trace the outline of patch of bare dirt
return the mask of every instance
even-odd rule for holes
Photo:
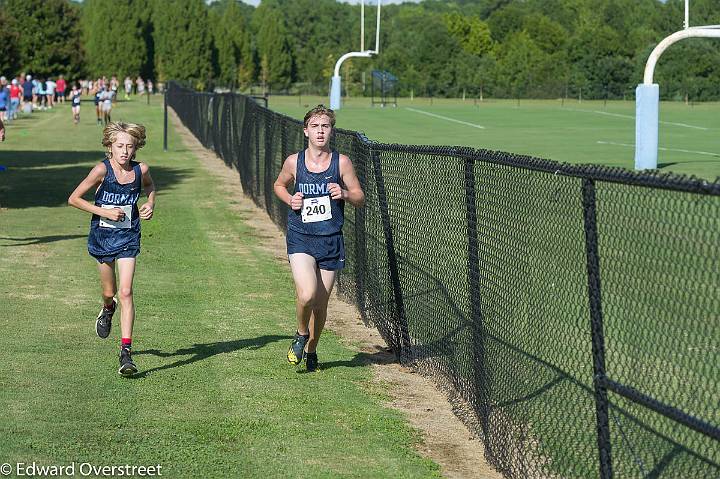
[[[440,465],[443,476],[450,478],[501,479],[501,475],[484,461],[483,446],[454,414],[450,403],[431,381],[412,370],[399,365],[377,331],[364,325],[358,311],[351,305],[333,295],[330,301],[327,327],[344,339],[347,345],[361,353],[373,369],[375,381],[383,385],[392,399],[388,405],[402,411],[413,426],[422,432],[423,441],[416,446],[420,453]],[[219,184],[224,193],[234,200],[232,206],[262,241],[262,245],[279,261],[286,262],[284,233],[247,197],[242,192],[238,172],[230,168],[213,152],[204,148],[188,129],[183,126],[175,112],[169,109],[173,125],[179,133],[185,146],[198,157],[205,168],[219,180]]]

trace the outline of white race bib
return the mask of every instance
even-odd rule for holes
[[[332,218],[330,200],[330,196],[321,196],[323,197],[311,198],[304,198],[303,200],[302,213],[301,214],[303,223],[310,223],[328,220]]]
[[[132,210],[132,205],[116,205],[104,204],[100,206],[105,209],[109,209],[118,208],[122,210],[125,214],[123,221],[112,221],[106,218],[100,218],[99,226],[106,228],[112,228],[127,229],[131,228]]]

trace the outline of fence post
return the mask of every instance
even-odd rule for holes
[[[599,465],[600,479],[610,479],[613,475],[612,470],[609,422],[609,406],[607,388],[604,382],[606,377],[604,336],[601,297],[601,289],[596,209],[595,184],[594,180],[588,179],[583,179],[582,187],[583,197],[584,224],[586,243],[588,285],[594,377],[593,381],[595,394],[597,439],[599,456]]]
[[[488,409],[489,399],[488,389],[489,385],[487,366],[485,359],[485,331],[480,302],[479,246],[477,224],[476,195],[475,175],[474,171],[475,157],[465,156],[464,161],[468,246],[468,274],[471,330],[473,339],[472,351],[475,386],[475,397],[477,410],[481,412],[480,419],[484,437],[488,437],[489,427],[488,423],[489,415]],[[490,442],[485,440],[486,454],[490,454]]]
[[[391,279],[393,289],[395,313],[396,328],[393,347],[396,351],[398,359],[402,362],[409,359],[411,345],[401,286],[393,237],[389,216],[387,199],[379,156],[377,150],[371,149],[371,156],[378,197],[379,206],[385,240]]]
[[[171,83],[168,83],[168,87],[165,90],[163,94],[164,108],[164,120],[163,143],[163,151],[167,152],[167,148],[168,142],[167,143],[168,130],[168,122],[167,99],[169,91],[171,87]]]

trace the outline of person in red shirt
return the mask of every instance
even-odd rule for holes
[[[11,122],[12,120],[17,119],[17,111],[18,111],[22,93],[22,90],[17,79],[12,79],[10,87],[10,103],[7,116],[7,122]]]
[[[67,86],[66,82],[63,75],[60,75],[56,83],[56,93],[59,103],[65,103],[65,94]]]

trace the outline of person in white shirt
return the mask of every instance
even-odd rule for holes
[[[55,93],[57,85],[56,82],[49,78],[45,83],[46,87],[46,97],[48,109],[52,109],[54,105],[54,101]]]

